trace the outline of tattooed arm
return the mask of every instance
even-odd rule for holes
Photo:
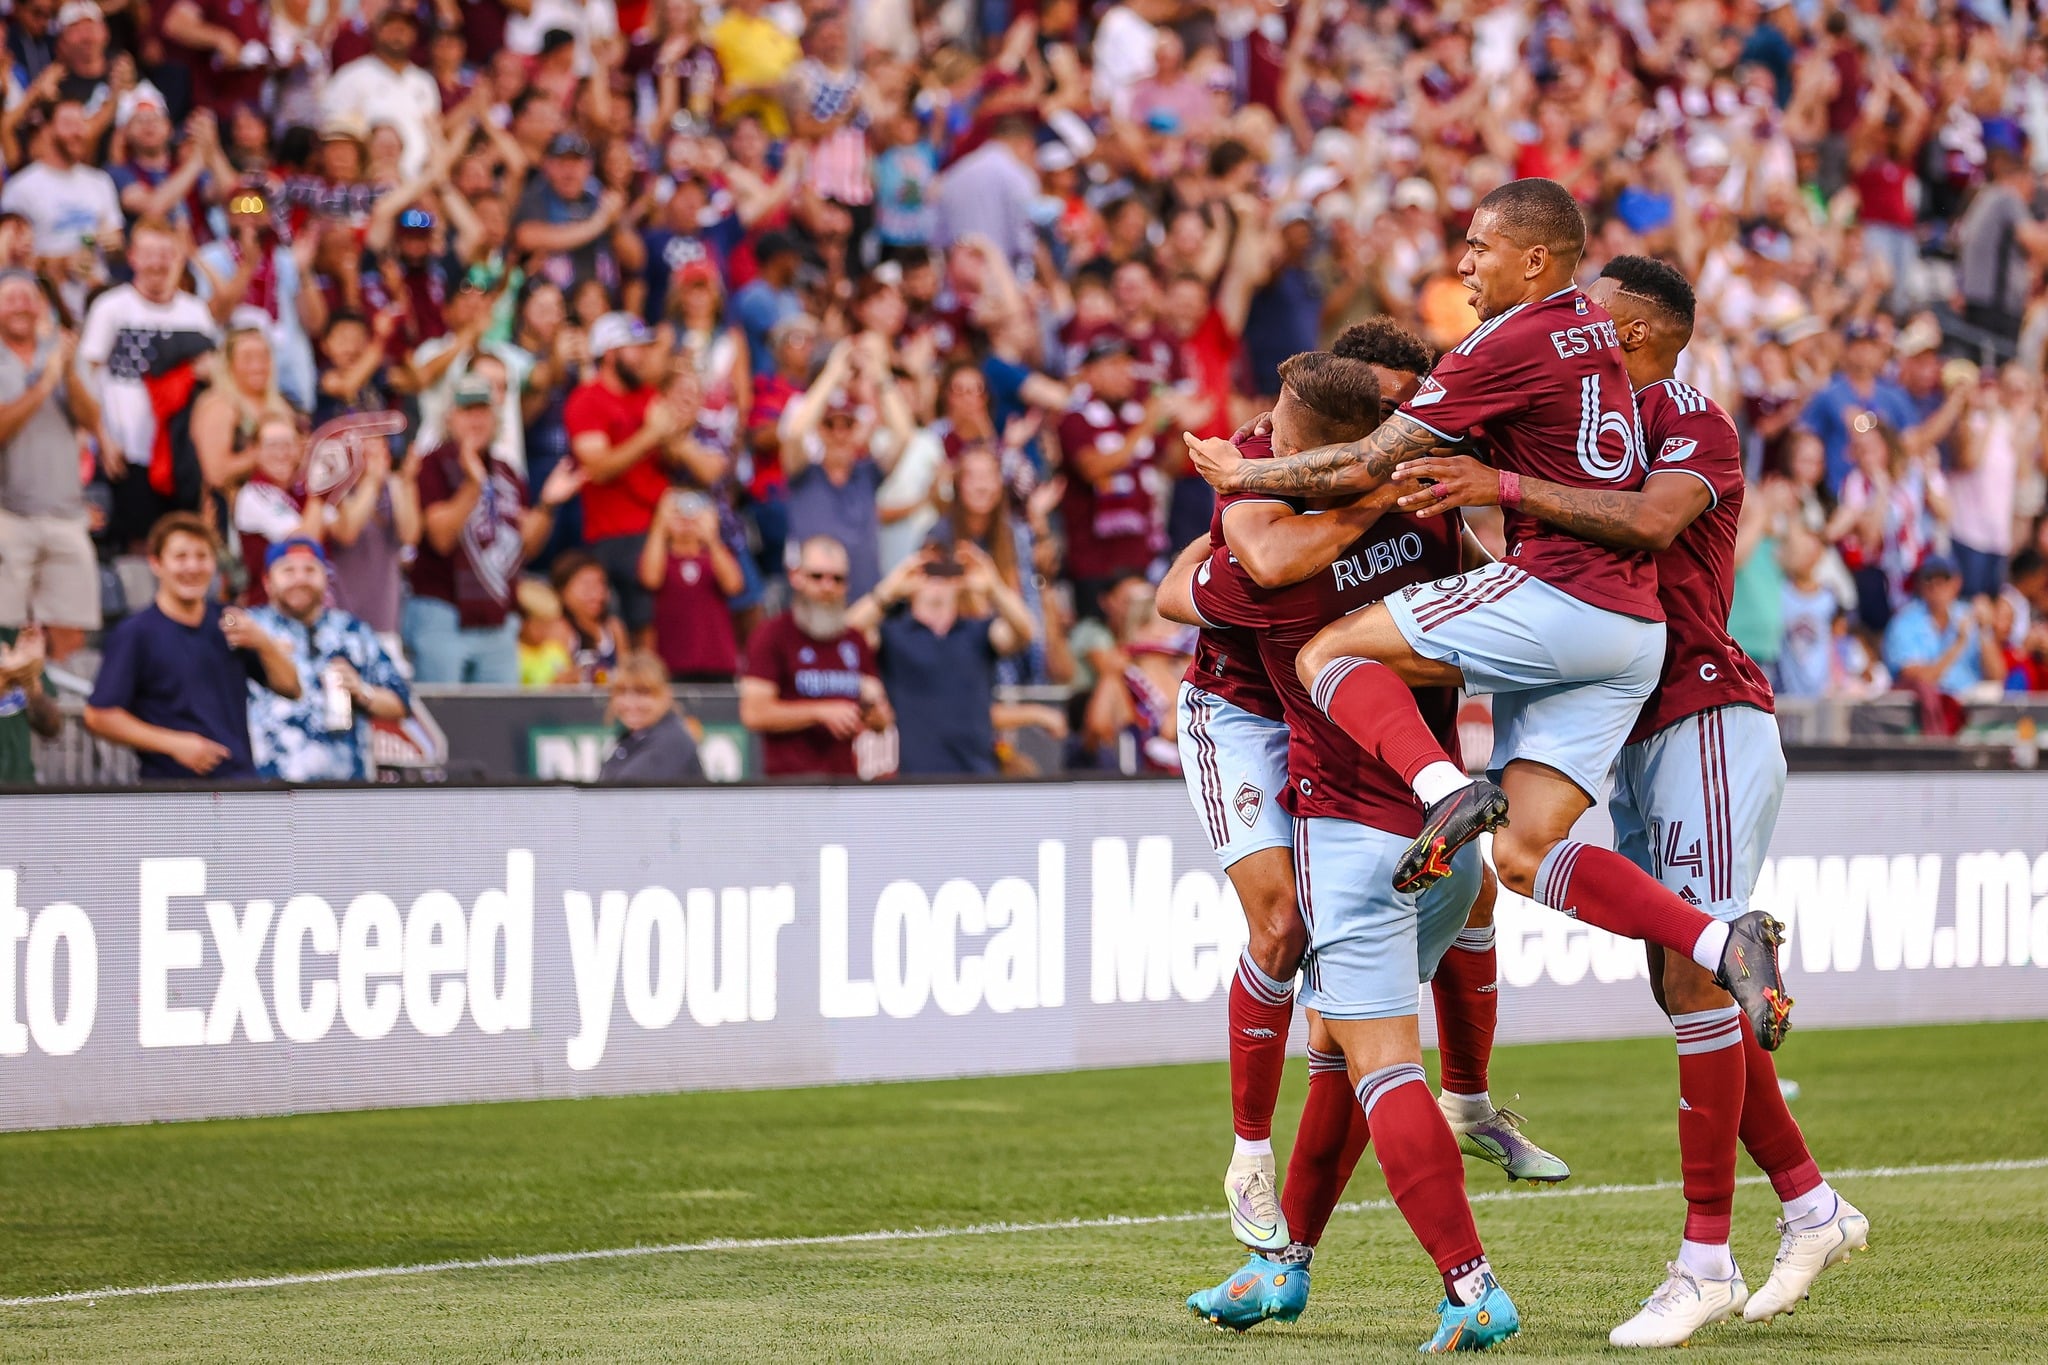
[[[1228,440],[1185,437],[1196,469],[1220,492],[1260,492],[1287,496],[1322,497],[1367,494],[1389,480],[1398,465],[1441,447],[1444,438],[1397,413],[1365,440],[1311,449],[1286,458],[1246,461]]]
[[[1705,480],[1680,470],[1658,470],[1638,492],[1571,487],[1522,475],[1519,511],[1586,540],[1619,549],[1661,551],[1712,504],[1713,492]],[[1499,472],[1465,456],[1408,461],[1395,472],[1397,482],[1433,481],[1399,499],[1402,509],[1424,519],[1463,506],[1499,505]]]

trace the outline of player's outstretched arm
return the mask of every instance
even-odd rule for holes
[[[1442,444],[1441,436],[1397,413],[1363,440],[1316,448],[1283,458],[1246,461],[1229,441],[1218,438],[1199,440],[1191,434],[1184,435],[1196,470],[1221,493],[1255,492],[1308,497],[1342,496],[1368,493],[1389,480],[1398,464],[1425,455]]]
[[[1463,506],[1497,506],[1519,511],[1595,543],[1626,550],[1662,551],[1712,504],[1713,492],[1705,480],[1679,470],[1655,471],[1639,492],[1569,487],[1533,477],[1508,475],[1513,482],[1504,498],[1502,473],[1467,456],[1449,456],[1407,461],[1394,472],[1397,484],[1418,486],[1399,497],[1400,508],[1425,519]]]

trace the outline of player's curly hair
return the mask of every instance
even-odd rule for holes
[[[1601,273],[1601,277],[1615,280],[1622,291],[1656,307],[1689,332],[1694,323],[1696,302],[1694,288],[1676,267],[1663,260],[1639,255],[1621,255],[1610,260]]]
[[[1360,439],[1381,421],[1381,394],[1378,379],[1369,363],[1322,350],[1294,355],[1278,365],[1278,376],[1302,407],[1312,414],[1321,429],[1319,434],[1331,441]]]
[[[1331,353],[1342,358],[1358,360],[1387,369],[1420,375],[1427,374],[1434,362],[1434,352],[1425,342],[1389,317],[1376,316],[1344,330],[1330,346]]]

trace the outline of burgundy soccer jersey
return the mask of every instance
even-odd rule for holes
[[[1709,488],[1714,502],[1655,559],[1660,598],[1667,622],[1667,652],[1658,688],[1646,705],[1628,742],[1635,743],[1689,716],[1720,706],[1745,705],[1772,712],[1775,702],[1767,679],[1727,632],[1735,572],[1734,551],[1745,483],[1737,432],[1725,410],[1697,390],[1674,379],[1651,384],[1637,394],[1651,476],[1673,473],[1695,476]]]
[[[1519,305],[1482,324],[1458,346],[1442,356],[1400,413],[1452,441],[1474,440],[1475,451],[1498,468],[1573,487],[1634,491],[1644,476],[1641,436],[1635,405],[1611,316],[1574,285],[1542,300]],[[1662,620],[1652,559],[1647,553],[1610,550],[1510,510],[1504,519],[1509,561],[1584,603],[1648,621]]]
[[[1204,627],[1198,633],[1197,648],[1183,681],[1251,713],[1276,722],[1283,718],[1283,702],[1266,672],[1255,633],[1243,626],[1216,626]],[[1208,539],[1212,555],[1226,544],[1221,520],[1224,508],[1239,501],[1273,500],[1260,495],[1236,494],[1219,499],[1213,513]],[[1261,437],[1238,443],[1240,452],[1247,458],[1272,458],[1271,440]]]
[[[1135,458],[1122,469],[1093,484],[1072,470],[1075,455],[1083,450],[1113,451],[1123,444],[1127,433],[1145,419],[1144,403],[1136,396],[1114,405],[1082,386],[1058,427],[1058,437],[1069,466],[1062,509],[1068,543],[1067,567],[1074,580],[1101,580],[1122,573],[1144,571],[1163,546],[1164,528],[1147,474],[1155,456],[1155,441],[1150,435],[1139,438]]]
[[[1456,574],[1460,567],[1460,522],[1455,516],[1422,520],[1389,513],[1357,540],[1333,564],[1311,579],[1276,590],[1259,587],[1220,541],[1197,573],[1194,592],[1197,608],[1208,621],[1253,628],[1268,679],[1279,693],[1289,729],[1289,783],[1282,805],[1294,816],[1340,818],[1406,837],[1420,832],[1423,814],[1407,783],[1392,769],[1364,751],[1316,706],[1296,673],[1296,654],[1323,626],[1411,584]],[[1456,689],[1430,688],[1415,693],[1425,721],[1449,753],[1456,754]]]
[[[818,641],[803,633],[787,611],[758,628],[748,642],[741,676],[774,683],[779,701],[833,699],[859,702],[863,677],[879,675],[874,655],[864,635],[849,629],[831,641]],[[821,724],[799,730],[761,734],[762,771],[766,776],[858,775],[853,738],[837,739]]]

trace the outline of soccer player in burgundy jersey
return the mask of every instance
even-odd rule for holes
[[[1292,1320],[1305,1305],[1312,1248],[1371,1131],[1394,1197],[1443,1274],[1446,1294],[1429,1350],[1490,1344],[1517,1330],[1516,1310],[1494,1278],[1471,1220],[1456,1141],[1421,1072],[1415,982],[1430,975],[1465,924],[1483,872],[1475,849],[1461,853],[1455,873],[1418,894],[1393,891],[1386,873],[1421,824],[1422,812],[1398,775],[1359,748],[1315,707],[1293,667],[1293,654],[1328,621],[1402,586],[1456,570],[1462,546],[1457,527],[1380,515],[1393,499],[1383,495],[1366,508],[1300,518],[1295,533],[1319,539],[1345,534],[1327,528],[1368,523],[1311,575],[1283,586],[1263,587],[1227,543],[1217,545],[1198,572],[1187,554],[1162,589],[1163,600],[1185,595],[1209,625],[1251,628],[1264,671],[1280,694],[1290,737],[1283,801],[1294,820],[1297,897],[1311,930],[1304,991],[1311,1013],[1312,1094],[1286,1187],[1288,1222],[1302,1239],[1274,1256],[1258,1254],[1220,1286],[1190,1297],[1188,1307],[1214,1324],[1242,1329],[1270,1317]],[[1280,448],[1371,426],[1378,418],[1378,384],[1365,363],[1326,353],[1295,357],[1282,366],[1283,392],[1272,421]],[[1431,689],[1422,702],[1436,731],[1448,740],[1455,727],[1456,690]],[[1237,518],[1225,513],[1226,537]]]
[[[1721,407],[1676,378],[1676,364],[1693,328],[1694,292],[1679,272],[1662,261],[1627,255],[1611,261],[1587,293],[1612,314],[1640,412],[1651,471],[1640,493],[1595,493],[1534,479],[1523,481],[1523,510],[1600,543],[1653,552],[1670,639],[1660,680],[1621,753],[1611,805],[1619,851],[1683,898],[1725,921],[1746,911],[1782,798],[1785,770],[1768,682],[1726,631],[1744,479],[1737,432]],[[1727,995],[1697,963],[1650,947],[1652,982],[1677,1031],[1681,1093],[1680,1144],[1688,1213],[1679,1255],[1665,1284],[1609,1339],[1620,1346],[1673,1346],[1739,1310],[1752,1322],[1792,1310],[1821,1272],[1867,1242],[1868,1219],[1826,1184],[1784,1102],[1773,1066]],[[1751,1297],[1728,1248],[1738,1140],[1768,1174],[1784,1204],[1781,1249],[1769,1281]],[[1499,474],[1466,456],[1411,461],[1396,480],[1430,479],[1434,487],[1402,498],[1422,516],[1497,501]]]
[[[1570,827],[1590,806],[1661,669],[1665,630],[1649,554],[1614,550],[1549,526],[1519,509],[1523,475],[1610,494],[1633,492],[1643,480],[1641,435],[1613,321],[1572,282],[1585,242],[1585,221],[1568,191],[1551,181],[1527,178],[1496,188],[1477,205],[1460,268],[1482,323],[1438,363],[1416,394],[1367,440],[1321,447],[1283,460],[1246,462],[1228,442],[1186,438],[1197,466],[1221,493],[1249,491],[1314,496],[1371,492],[1404,461],[1472,438],[1502,475],[1510,557],[1475,571],[1417,585],[1325,628],[1299,655],[1299,668],[1321,707],[1366,749],[1400,773],[1427,809],[1423,829],[1394,872],[1397,888],[1416,889],[1445,874],[1457,849],[1495,828],[1494,858],[1504,884],[1582,920],[1694,959],[1730,991],[1767,1051],[1783,1040],[1791,1006],[1775,956],[1783,927],[1756,911],[1725,924],[1688,904],[1617,853],[1571,842]],[[1496,742],[1487,778],[1468,778],[1422,722],[1409,687],[1458,686],[1494,694]]]

